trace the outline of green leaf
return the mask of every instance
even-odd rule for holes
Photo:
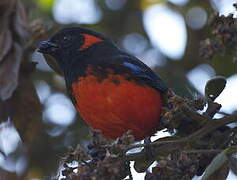
[[[228,150],[224,150],[215,157],[209,165],[205,171],[203,176],[201,180],[225,180],[228,174],[229,169],[228,166],[228,158],[226,154],[226,151]]]
[[[205,172],[201,180],[225,180],[228,175],[230,167],[229,166],[229,165],[231,161],[231,156],[236,153],[237,153],[237,146],[232,146],[218,154],[212,161],[209,165],[205,171]]]
[[[134,164],[134,169],[139,173],[145,172],[154,161],[155,160],[151,160],[139,159],[140,160],[136,160]]]
[[[205,94],[206,98],[211,99],[213,101],[219,96],[224,89],[226,85],[226,79],[224,77],[220,76],[217,76],[211,79],[206,83],[205,90]]]

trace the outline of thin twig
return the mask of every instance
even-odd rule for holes
[[[165,153],[166,154],[167,154],[178,148],[183,146],[191,142],[195,142],[204,137],[208,134],[221,127],[228,124],[235,122],[237,122],[237,114],[232,114],[234,115],[227,116],[219,119],[215,119],[210,121],[202,128],[190,135],[190,136],[182,138],[176,140],[158,141],[153,142],[149,145],[157,148],[154,148],[154,155],[157,156]],[[127,155],[125,158],[127,160],[143,159],[146,158],[146,155],[143,151],[141,152]],[[138,145],[132,145],[128,146],[128,150],[131,149],[136,148],[143,147],[146,145],[142,144]]]
[[[212,153],[216,154],[221,152],[224,150],[220,149],[200,149],[196,150],[192,150],[182,151],[188,154],[208,154]]]
[[[220,114],[226,116],[232,115],[230,114],[225,112],[219,111],[221,112],[217,112],[217,114]]]

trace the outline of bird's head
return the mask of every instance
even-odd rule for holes
[[[51,37],[49,40],[40,42],[38,46],[38,51],[44,54],[47,54],[52,56],[55,58],[59,65],[71,63],[67,61],[73,61],[76,57],[78,60],[81,56],[82,59],[91,54],[93,54],[98,47],[108,46],[113,46],[113,43],[107,38],[103,35],[94,31],[85,28],[79,27],[72,27],[68,28],[65,28],[61,30]]]

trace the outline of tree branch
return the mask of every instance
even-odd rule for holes
[[[237,114],[232,114],[234,115],[227,116],[219,119],[215,119],[210,121],[203,127],[189,136],[188,137],[180,138],[176,140],[170,140],[158,141],[160,140],[151,143],[150,146],[155,147],[153,151],[155,157],[161,155],[168,154],[174,150],[176,150],[183,146],[188,145],[186,144],[196,142],[210,133],[223,126],[234,122],[237,122]],[[128,160],[147,159],[147,156],[143,150],[142,152],[130,154],[125,156],[125,159]],[[143,147],[146,145],[144,144],[139,144],[137,145],[131,145],[126,148],[128,148],[127,150],[135,148]],[[207,151],[214,151],[212,150],[204,150]]]

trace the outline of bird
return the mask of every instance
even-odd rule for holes
[[[38,52],[52,57],[56,62],[65,79],[66,88],[70,98],[74,106],[84,121],[92,128],[100,131],[104,137],[111,139],[115,139],[121,136],[128,131],[133,135],[136,141],[142,140],[149,136],[153,135],[157,130],[160,123],[162,107],[165,103],[165,95],[167,94],[168,88],[161,78],[156,74],[146,65],[136,57],[119,48],[111,39],[103,34],[87,28],[77,26],[64,28],[58,31],[47,40],[43,41],[38,44]]]

